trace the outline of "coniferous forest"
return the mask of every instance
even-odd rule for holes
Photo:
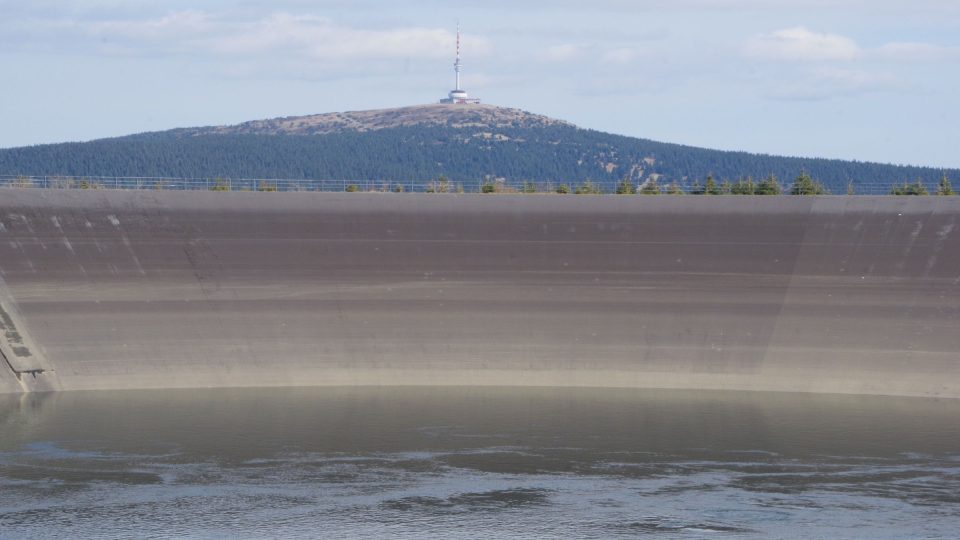
[[[81,142],[0,149],[0,175],[33,175],[326,179],[430,182],[442,175],[456,182],[473,183],[494,179],[576,185],[589,181],[612,193],[623,180],[638,184],[653,181],[662,186],[681,186],[687,193],[701,188],[708,175],[718,184],[741,185],[774,175],[787,183],[802,172],[817,180],[828,193],[889,194],[892,186],[918,182],[935,187],[944,174],[960,179],[960,171],[827,159],[787,157],[705,149],[610,134],[560,124],[540,126],[496,126],[493,138],[488,130],[438,125],[411,125],[363,132],[346,130],[325,134],[199,134],[176,130]]]

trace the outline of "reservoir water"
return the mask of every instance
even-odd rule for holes
[[[417,538],[957,538],[960,526],[960,400],[704,391],[458,387],[364,387],[80,392],[0,396],[0,538],[136,537]]]

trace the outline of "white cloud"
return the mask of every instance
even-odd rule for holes
[[[108,37],[147,40],[195,35],[209,32],[215,28],[215,21],[205,12],[194,10],[187,10],[168,14],[154,19],[93,21],[84,23],[80,22],[75,24],[85,32],[101,37]]]
[[[747,56],[755,58],[775,60],[808,61],[848,61],[857,59],[862,56],[862,51],[854,40],[841,35],[815,32],[801,26],[779,30],[758,36],[748,41],[743,49]]]
[[[219,53],[247,55],[285,50],[312,58],[334,61],[352,59],[377,58],[439,58],[453,56],[455,37],[449,30],[425,28],[401,28],[385,30],[367,30],[342,26],[324,17],[297,15],[282,13],[236,28],[234,32],[223,32],[207,41],[212,50]],[[472,57],[488,55],[490,47],[487,41],[481,38],[465,38],[464,46]]]
[[[284,62],[300,60],[314,62],[341,63],[364,59],[431,59],[453,57],[455,34],[448,29],[416,27],[404,27],[385,29],[366,29],[347,26],[325,17],[276,13],[253,19],[239,20],[198,10],[183,10],[151,18],[112,19],[102,20],[52,19],[32,20],[33,34],[39,36],[50,34],[70,41],[75,51],[85,47],[101,54],[150,55],[169,53],[189,53],[193,55],[238,56],[256,57],[281,54]],[[464,36],[464,50],[473,58],[489,55],[492,47],[484,37]]]
[[[872,60],[892,62],[910,62],[927,61],[936,62],[960,60],[960,47],[940,45],[922,42],[892,42],[873,48],[862,48],[851,38],[836,34],[814,32],[804,27],[794,27],[759,35],[747,41],[743,47],[743,52],[747,57],[770,60],[816,62],[846,62],[858,60]]]

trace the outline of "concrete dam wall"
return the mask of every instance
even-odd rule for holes
[[[736,389],[960,397],[960,197],[729,197],[367,194],[363,193],[248,193],[0,189],[0,392],[123,388],[322,385],[556,385]]]

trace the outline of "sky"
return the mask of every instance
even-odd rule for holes
[[[395,0],[0,0],[0,148],[92,139],[179,127],[231,124],[256,119],[434,103],[453,87],[452,64],[457,20],[463,25],[463,87],[486,103],[517,108],[566,120],[590,129],[709,148],[960,168],[960,0],[476,0],[407,2]]]

